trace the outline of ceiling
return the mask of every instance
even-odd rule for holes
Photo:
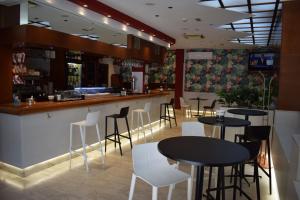
[[[282,0],[202,0],[200,4],[223,9],[246,13],[248,13],[249,17],[242,20],[231,23],[221,26],[223,29],[249,33],[252,35],[245,37],[239,37],[233,40],[234,42],[248,44],[263,46],[278,45],[281,41],[281,20]]]
[[[29,4],[29,12],[28,10],[30,24],[37,25],[35,26],[40,26],[67,33],[77,35],[91,39],[99,40],[100,41],[111,44],[118,44],[126,46],[127,42],[127,36],[125,33],[112,29],[108,26],[104,26],[100,24],[97,24],[90,20],[84,17],[76,15],[70,12],[66,12],[63,10],[35,1],[30,1]]]
[[[218,28],[219,26],[243,19],[249,16],[246,14],[232,11],[199,5],[197,0],[121,0],[97,0],[112,7],[155,28],[176,39],[176,43],[171,48],[239,48],[248,47],[248,46],[230,42],[230,40],[239,37],[244,37],[250,34],[238,32]]]
[[[81,1],[86,3],[95,2],[101,2],[162,32],[171,37],[176,39],[176,43],[171,48],[182,48],[186,49],[191,48],[251,48],[255,45],[266,46],[280,43],[281,33],[281,16],[282,0],[173,0],[94,0],[92,1]],[[31,0],[37,4],[37,6],[29,5],[29,19],[36,25],[40,25],[40,22],[46,22],[46,28],[49,24],[52,29],[72,34],[78,34],[86,36],[92,36],[92,39],[96,39],[108,43],[126,44],[126,34],[133,34],[140,37],[161,45],[166,46],[166,42],[160,40],[153,35],[148,35],[133,27],[129,26],[124,28],[124,24],[116,21],[84,7],[66,0]],[[0,4],[10,5],[17,0],[0,0]],[[109,20],[108,24],[105,20]]]

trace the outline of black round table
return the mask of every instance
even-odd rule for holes
[[[202,98],[196,97],[198,98],[190,98],[190,100],[196,100],[197,102],[197,115],[194,116],[200,116],[200,112],[199,114],[200,110],[200,101],[208,100],[209,99]]]
[[[245,116],[245,120],[248,120],[249,118],[249,116],[263,116],[268,114],[267,112],[259,110],[251,109],[230,109],[226,111],[232,114],[240,115],[244,115]]]
[[[158,143],[158,148],[160,152],[167,157],[174,160],[191,164],[196,165],[197,167],[196,193],[195,198],[197,200],[202,199],[203,180],[204,172],[204,166],[212,166],[219,167],[219,172],[218,179],[224,177],[224,166],[231,166],[236,164],[241,163],[249,159],[249,153],[247,149],[240,145],[232,142],[217,139],[213,138],[193,136],[182,136],[178,137],[168,138],[163,140]],[[220,184],[223,184],[224,189],[224,179],[222,183],[218,180],[218,186],[220,189]],[[221,195],[219,189],[217,192],[217,197]]]
[[[225,128],[228,127],[243,127],[248,126],[251,124],[250,121],[236,118],[228,117],[224,117],[224,121],[218,121],[216,117],[199,117],[198,120],[199,122],[210,125],[220,126],[221,128],[221,137],[220,137],[223,141],[225,138]]]

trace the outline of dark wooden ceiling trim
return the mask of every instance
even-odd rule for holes
[[[140,21],[109,6],[99,1],[95,0],[67,0],[69,1],[83,7],[84,5],[88,5],[85,8],[93,11],[99,14],[106,16],[110,15],[112,19],[113,19],[121,23],[126,24],[130,24],[128,25],[138,30],[142,30],[146,33],[150,35],[154,35],[158,38],[172,44],[175,44],[176,40],[168,35]]]

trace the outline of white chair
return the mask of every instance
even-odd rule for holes
[[[184,181],[188,181],[187,199],[191,200],[192,196],[192,180],[190,175],[183,172],[177,169],[175,165],[169,165],[167,158],[160,153],[157,148],[158,142],[150,143],[135,145],[132,150],[133,167],[133,171],[130,190],[128,199],[132,200],[135,187],[135,183],[137,177],[141,179],[152,186],[152,200],[158,200],[158,188],[162,187],[169,186],[168,200],[170,200],[172,195],[172,191],[174,188],[176,183],[179,183]]]
[[[75,150],[72,150],[72,144],[73,130],[73,126],[79,126],[81,139],[82,146],[83,150],[82,155],[84,160],[85,166],[87,171],[89,171],[87,160],[86,147],[85,138],[86,140],[86,127],[88,127],[95,126],[99,144],[100,146],[99,151],[101,152],[102,162],[104,165],[104,159],[101,141],[100,137],[99,126],[98,124],[99,120],[100,112],[98,111],[96,112],[89,112],[86,117],[86,119],[82,121],[76,122],[70,124],[70,134],[69,153],[69,158],[70,162],[69,166],[71,169],[72,152],[77,153]]]
[[[149,126],[148,128],[151,132],[152,139],[153,139],[153,135],[151,122],[150,113],[151,106],[151,102],[147,102],[144,107],[144,109],[138,109],[132,110],[132,116],[131,127],[133,127],[134,118],[134,114],[136,113],[137,121],[138,141],[139,140],[139,136],[140,126],[144,133],[144,139],[146,143],[145,129],[143,117],[144,112],[146,115],[147,113],[148,122]]]
[[[196,136],[205,137],[206,135],[205,136],[204,124],[199,122],[182,122],[182,136]],[[191,165],[191,174],[192,180],[193,180],[195,172],[195,166],[193,165]]]
[[[186,118],[186,112],[188,109],[189,113],[188,111],[188,116],[192,117],[191,109],[191,105],[188,105],[185,101],[183,97],[180,97],[180,106],[182,110],[183,108],[183,113]]]

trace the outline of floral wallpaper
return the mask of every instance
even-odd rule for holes
[[[168,84],[166,85],[171,85],[175,84],[175,73],[176,61],[176,57],[175,52],[170,50],[169,52],[168,50],[165,58],[164,65],[162,66],[156,63],[152,63],[150,68],[149,71],[149,82],[152,83],[161,83],[165,82]]]
[[[245,86],[256,87],[260,86],[262,83],[262,81],[258,74],[249,74],[247,69],[248,67],[248,50],[240,49],[229,49],[231,50],[223,49],[195,49],[191,50],[187,50],[186,52],[198,51],[207,52],[212,52],[214,57],[210,60],[185,60],[185,91],[215,92],[222,90],[226,90],[228,91],[235,87]]]

